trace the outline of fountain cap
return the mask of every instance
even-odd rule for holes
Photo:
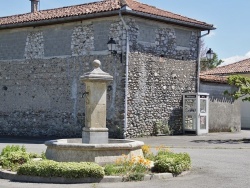
[[[93,66],[93,67],[98,68],[101,66],[101,62],[99,60],[95,60],[92,62]]]
[[[82,82],[89,81],[98,81],[103,82],[101,81],[105,82],[112,81],[114,77],[109,74],[101,70],[100,65],[101,67],[101,62],[97,59],[93,61],[92,64],[94,68],[95,69],[90,72],[85,73],[84,75],[80,77],[80,79]]]

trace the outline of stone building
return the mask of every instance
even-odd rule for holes
[[[84,85],[80,84],[79,77],[91,69],[91,62],[95,59],[99,59],[102,63],[102,69],[112,75],[114,79],[108,87],[107,125],[110,132],[110,137],[133,137],[152,134],[155,122],[164,121],[175,134],[182,132],[182,113],[181,98],[183,92],[195,92],[197,77],[197,64],[199,44],[199,39],[202,31],[215,29],[213,25],[179,15],[133,0],[105,0],[97,2],[47,10],[37,10],[37,0],[31,0],[32,9],[30,13],[5,17],[0,18],[0,83],[1,87],[0,98],[0,135],[25,136],[47,136],[70,137],[80,136],[84,120]],[[112,54],[108,51],[107,43],[111,37],[117,42],[117,54]]]

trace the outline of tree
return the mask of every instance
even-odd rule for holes
[[[200,62],[201,64],[200,63],[201,67],[201,71],[205,71],[209,69],[212,69],[218,66],[222,63],[223,63],[223,60],[219,59],[217,54],[215,52],[213,58],[214,59],[209,60],[205,57],[202,57]]]
[[[229,85],[235,86],[239,89],[235,91],[234,91],[230,93],[230,92],[226,90],[224,93],[226,95],[228,95],[232,97],[237,100],[238,99],[242,97],[242,101],[249,101],[250,103],[250,78],[248,77],[237,75],[233,75],[228,77],[227,81]]]
[[[208,48],[207,48],[203,39],[201,39],[200,44],[200,52],[201,62],[200,60],[201,71],[206,71],[206,70],[214,68],[218,66],[222,63],[223,63],[223,60],[219,59],[217,54],[215,53],[214,52],[214,56],[212,60],[207,60],[206,55],[206,54],[208,50]]]
[[[203,39],[201,39],[200,42],[200,55],[201,59],[206,58],[206,54],[208,50],[208,48],[207,48]]]

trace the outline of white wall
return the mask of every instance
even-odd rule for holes
[[[246,101],[245,102],[241,102],[241,126],[243,129],[246,128],[250,129],[250,102]]]

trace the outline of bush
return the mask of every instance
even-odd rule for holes
[[[105,175],[109,176],[116,175],[121,175],[126,173],[127,171],[126,167],[121,165],[121,166],[114,164],[107,164],[104,169],[105,173]]]
[[[170,127],[166,121],[161,121],[163,120],[159,121],[158,121],[153,124],[153,130],[152,135],[156,135],[155,136],[163,134],[166,135],[171,135],[173,134],[173,130]]]
[[[17,145],[13,145],[11,146],[7,146],[2,150],[0,158],[0,165],[5,169],[11,169],[12,171],[16,171],[19,166],[29,161],[30,159],[30,154],[26,152],[26,150],[24,146],[21,147]]]
[[[154,161],[154,157],[155,157],[153,153],[151,151],[151,147],[148,145],[143,145],[141,148],[145,159],[147,159],[151,161]]]
[[[26,148],[24,146],[20,147],[19,145],[13,145],[11,146],[7,145],[6,147],[2,149],[1,156],[5,156],[12,152],[23,151],[21,152],[26,152]]]
[[[128,174],[128,176],[125,176],[123,179],[123,181],[127,182],[130,181],[142,181],[144,178],[144,173],[134,172],[136,173]]]
[[[153,170],[154,172],[158,172],[160,173],[165,172],[169,172],[175,175],[177,175],[184,171],[189,170],[191,167],[191,161],[190,156],[186,153],[180,153],[178,154],[169,152],[165,152],[163,155],[162,153],[156,156]]]
[[[43,160],[45,161],[30,162],[23,165],[19,167],[18,171],[17,169],[17,174],[22,175],[42,176],[43,177],[54,177],[75,178],[85,178],[89,177],[98,178],[103,178],[104,176],[104,170],[102,167],[95,163],[87,162],[79,162],[81,163],[73,162],[57,162],[49,160]]]
[[[18,167],[30,161],[31,159],[36,158],[44,158],[45,154],[43,153],[40,155],[36,153],[31,153],[27,152],[25,147],[24,146],[14,145],[10,145],[12,146],[7,145],[2,151],[0,157],[0,166],[5,169],[9,169],[13,171],[16,171]]]
[[[124,155],[123,157],[119,158],[118,159],[115,164],[107,164],[105,167],[105,174],[108,175],[122,175],[123,177],[123,181],[139,181],[143,179],[145,173],[148,173],[150,169],[150,161],[139,156],[137,157],[133,157],[130,159],[129,160],[128,156]]]
[[[2,156],[1,159],[1,164],[3,168],[9,168],[13,170],[15,170],[19,167],[18,166],[23,164],[30,160],[28,153],[22,151],[18,151],[16,152],[12,152],[10,153],[6,156]]]

